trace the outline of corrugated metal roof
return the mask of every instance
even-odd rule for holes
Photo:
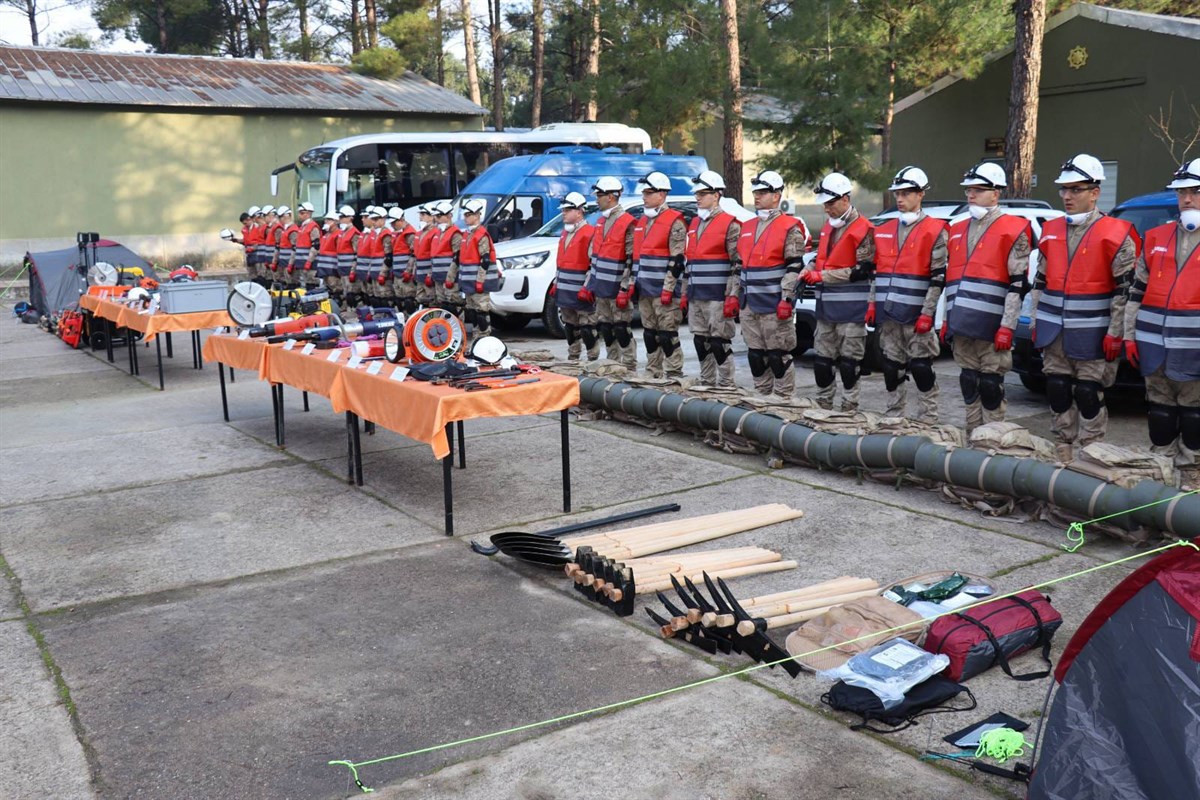
[[[483,115],[485,110],[460,96],[408,71],[393,81],[357,75],[346,66],[288,61],[268,61],[192,56],[110,53],[52,48],[0,46],[0,101],[44,102],[169,107],[298,110],[316,112],[414,113],[444,115]]]

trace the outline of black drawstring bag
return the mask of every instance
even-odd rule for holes
[[[851,725],[851,731],[864,729],[883,734],[894,733],[918,724],[917,718],[929,714],[973,710],[977,705],[974,696],[966,686],[938,675],[910,688],[901,704],[886,710],[880,698],[868,689],[851,686],[839,680],[820,700],[834,710],[848,712],[861,716],[862,722]],[[961,693],[965,693],[970,704],[960,707],[945,705]],[[872,721],[887,725],[888,729],[872,726]]]

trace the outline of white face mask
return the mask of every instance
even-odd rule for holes
[[[646,217],[652,219],[658,216],[661,210],[660,207],[653,208],[645,207],[643,212]]]
[[[575,231],[579,227],[577,223],[564,223],[563,228],[567,233],[571,233]]]
[[[708,219],[712,215],[713,211],[709,209],[697,208],[697,216],[700,220],[704,221]]]
[[[972,204],[968,206],[968,210],[972,218],[977,220],[981,219],[992,210],[992,207],[986,207]]]
[[[449,223],[442,222],[437,224],[438,229],[443,232],[448,229]]]
[[[1068,214],[1064,217],[1068,225],[1078,225],[1083,223],[1087,219],[1091,212],[1082,212],[1084,213]]]
[[[611,217],[617,210],[618,206],[613,206],[600,212],[601,216],[605,218]]]
[[[920,212],[901,212],[899,216],[900,221],[906,226],[911,225],[917,221],[920,216]]]
[[[774,213],[776,209],[760,209],[756,212],[760,220],[766,220],[770,218]]]
[[[338,228],[343,231],[350,229],[350,223],[339,223]]]
[[[1186,231],[1193,232],[1200,228],[1200,210],[1194,209],[1188,209],[1180,212],[1180,223]]]
[[[849,207],[843,214],[835,218],[829,218],[828,221],[831,227],[835,229],[839,229],[845,225],[850,214],[854,207]]]

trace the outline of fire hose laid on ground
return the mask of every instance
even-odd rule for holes
[[[1200,536],[1200,494],[1189,494],[1150,479],[1127,489],[1048,462],[939,445],[924,436],[875,434],[861,436],[821,432],[804,425],[744,408],[594,377],[580,377],[581,402],[612,411],[707,431],[734,433],[809,463],[830,468],[901,469],[926,479],[1018,498],[1033,498],[1090,518],[1116,515],[1108,522],[1128,530],[1143,525],[1185,538]]]

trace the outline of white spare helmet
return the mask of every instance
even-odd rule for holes
[[[1008,185],[1004,169],[998,164],[991,162],[982,162],[975,165],[965,172],[960,185],[966,187],[974,186],[992,189],[1003,189]]]
[[[1167,185],[1167,189],[1193,188],[1200,187],[1200,158],[1197,158],[1183,165],[1174,173],[1172,182]]]
[[[219,237],[227,241],[231,241],[234,237],[234,233],[231,229],[227,228],[222,228],[219,233]]]
[[[840,172],[832,172],[823,177],[814,190],[817,201],[823,204],[849,194],[853,187],[849,178]]]
[[[586,207],[588,202],[585,196],[579,192],[569,192],[560,203],[559,210],[576,209],[582,210]]]
[[[767,170],[759,173],[751,180],[751,185],[752,191],[759,191],[782,192],[785,184],[783,178],[778,172],[771,170]]]
[[[1065,161],[1060,168],[1060,173],[1054,182],[1060,185],[1072,183],[1101,183],[1105,178],[1104,167],[1098,159],[1088,154],[1079,154]]]
[[[508,355],[507,347],[503,341],[494,336],[484,336],[476,339],[471,343],[467,354],[469,358],[481,363],[489,365],[497,364]]]
[[[887,191],[913,190],[924,191],[929,188],[930,182],[926,173],[918,167],[909,165],[899,170],[893,178]]]
[[[591,188],[592,194],[605,193],[613,193],[622,194],[624,187],[620,180],[611,176],[603,176],[596,181]]]
[[[638,181],[638,186],[640,191],[658,191],[669,192],[671,189],[671,183],[670,178],[660,171],[653,171]]]
[[[704,170],[697,177],[693,179],[693,193],[708,191],[724,192],[726,188],[725,182],[722,176],[718,173],[712,170]]]

